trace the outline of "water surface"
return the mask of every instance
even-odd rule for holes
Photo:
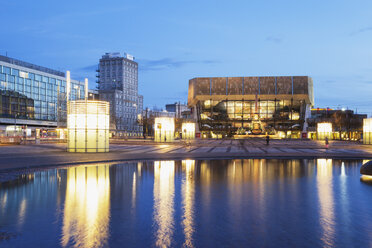
[[[372,186],[360,181],[359,169],[363,161],[359,160],[332,160],[328,159],[306,160],[243,159],[245,160],[223,160],[201,161],[190,160],[176,161],[153,161],[107,165],[92,165],[55,169],[24,175],[15,181],[0,184],[0,247],[169,247],[223,247],[239,246],[264,247],[372,247]]]

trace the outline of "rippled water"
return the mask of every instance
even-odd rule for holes
[[[282,160],[246,159],[248,160],[182,161],[160,161],[72,167],[44,171],[22,176],[19,180],[0,185],[0,247],[150,247],[154,246],[217,247],[245,246],[258,247],[372,247],[372,185],[360,181],[359,169],[363,161],[335,160]]]

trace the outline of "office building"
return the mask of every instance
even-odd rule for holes
[[[120,132],[124,132],[135,135],[142,135],[142,129],[138,122],[138,114],[142,113],[143,105],[143,97],[138,94],[138,63],[134,61],[134,57],[128,54],[124,54],[123,58],[119,53],[107,53],[99,60],[98,79],[98,88],[100,99],[105,100],[110,102],[110,129]]]
[[[166,104],[166,110],[169,112],[174,112],[176,118],[183,118],[183,113],[190,110],[186,104],[181,104],[180,102],[176,102],[173,104]]]
[[[19,60],[4,56],[0,56],[0,123],[1,129],[8,125],[26,125],[30,128],[35,127],[51,128],[60,127],[65,127],[67,114],[66,111],[66,93],[68,89],[66,84],[67,78],[65,73]],[[71,80],[70,94],[68,98],[72,100],[85,98],[85,83],[74,80]]]
[[[193,117],[197,120],[199,129],[203,137],[233,136],[236,135],[265,135],[263,134],[277,135],[281,137],[300,137],[302,132],[307,130],[307,125],[306,120],[311,114],[311,107],[314,103],[313,90],[313,82],[311,78],[306,76],[284,76],[274,77],[226,77],[196,78],[189,80],[188,101],[188,105],[191,109]]]

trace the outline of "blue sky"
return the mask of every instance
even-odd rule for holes
[[[372,1],[315,0],[301,1],[296,0],[218,1],[169,0],[149,1],[138,0],[134,1],[100,1],[0,0],[1,25],[0,46],[0,54],[12,57],[59,70],[70,70],[74,79],[90,78],[90,89],[95,87],[95,68],[100,57],[106,52],[127,52],[134,55],[139,65],[139,92],[144,95],[144,106],[159,106],[177,101],[186,102],[187,96],[188,80],[194,77],[205,76],[257,76],[280,75],[307,75],[313,77],[316,107],[348,108],[372,115]]]

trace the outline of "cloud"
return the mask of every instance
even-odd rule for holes
[[[98,65],[96,63],[95,65],[91,65],[79,68],[77,70],[84,72],[94,72],[98,69]]]
[[[358,30],[351,33],[350,32],[350,36],[353,36],[361,33],[368,32],[372,31],[372,26],[370,26],[368,27],[362,28]]]
[[[179,60],[171,58],[161,58],[163,59],[149,60],[144,59],[142,60],[138,60],[139,65],[139,69],[143,71],[152,71],[169,69],[174,68],[178,68],[191,64],[214,64],[220,62],[216,60]]]
[[[278,37],[272,36],[268,36],[267,38],[266,36],[266,41],[267,41],[279,44],[280,43],[282,42],[282,39]]]

